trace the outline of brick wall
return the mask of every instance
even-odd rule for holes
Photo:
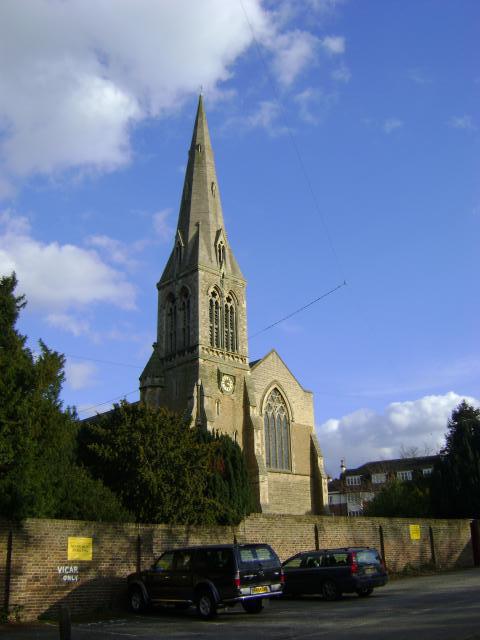
[[[301,550],[350,545],[366,545],[380,548],[380,526],[382,531],[387,565],[391,572],[401,571],[406,565],[420,566],[431,562],[430,528],[433,535],[436,559],[438,568],[468,567],[473,565],[469,520],[424,520],[382,519],[254,514],[236,527],[207,528],[159,525],[114,524],[56,520],[29,520],[16,524],[0,520],[0,610],[4,604],[9,581],[9,606],[21,605],[23,619],[33,619],[41,615],[56,615],[59,605],[68,603],[73,613],[125,606],[125,576],[136,570],[137,564],[145,569],[167,547],[187,544],[232,542],[235,535],[238,541],[269,542],[283,560]],[[93,538],[93,559],[89,561],[67,561],[67,541],[69,536],[89,537]],[[420,540],[411,540],[409,524],[420,525]],[[12,532],[10,577],[8,581],[8,540]],[[75,581],[66,581],[63,575],[71,575]],[[66,565],[71,573],[60,572]]]

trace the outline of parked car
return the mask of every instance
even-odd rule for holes
[[[241,603],[246,612],[254,614],[262,611],[264,598],[281,596],[284,577],[279,558],[268,544],[225,544],[221,545],[187,547],[165,551],[153,564],[150,569],[127,576],[130,607],[135,612],[140,612],[150,605],[171,605],[180,608],[187,608],[191,605],[195,605],[199,616],[205,619],[214,618],[219,607],[230,606]]]
[[[350,547],[346,548],[317,550],[299,553],[285,561],[282,566],[285,573],[285,583],[284,590],[285,594],[296,595],[321,593],[325,599],[330,601],[339,599],[343,593],[356,593],[361,597],[366,597],[372,594],[374,588],[382,586],[387,583],[388,578],[384,563],[375,549],[363,547]]]

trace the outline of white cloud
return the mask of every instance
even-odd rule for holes
[[[337,99],[337,93],[326,93],[318,89],[308,88],[294,97],[294,101],[298,105],[300,118],[304,121],[310,124],[318,124],[326,115]]]
[[[351,73],[346,65],[342,65],[332,70],[331,75],[332,79],[338,82],[347,83],[351,80]]]
[[[15,270],[19,281],[19,290],[26,295],[30,306],[36,308],[46,308],[52,313],[63,312],[70,308],[100,302],[109,303],[121,308],[130,309],[135,308],[135,290],[122,273],[106,264],[94,250],[87,250],[73,244],[44,243],[32,238],[27,219],[9,212],[3,212],[0,216],[0,274],[8,274]]]
[[[173,238],[173,229],[168,221],[168,217],[171,215],[172,211],[170,208],[167,208],[156,212],[153,214],[152,219],[153,225],[155,232],[160,239],[164,241],[171,241]]]
[[[281,84],[287,87],[292,84],[305,67],[314,59],[318,43],[318,39],[308,32],[304,31],[296,30],[283,34],[275,34],[273,42],[269,45],[274,53],[274,59],[273,64],[274,70]]]
[[[129,126],[147,117],[155,117],[178,107],[186,97],[203,85],[206,91],[218,92],[217,85],[228,78],[230,65],[251,45],[252,35],[240,5],[222,0],[204,0],[200,3],[183,0],[155,2],[148,0],[116,0],[114,8],[110,0],[72,0],[66,1],[30,0],[26,16],[24,4],[14,0],[4,0],[0,7],[0,58],[3,62],[0,86],[0,135],[0,164],[6,174],[3,181],[33,173],[50,173],[70,168],[89,167],[101,170],[111,170],[128,161],[130,156]],[[242,0],[251,24],[257,33],[264,33],[273,15],[263,9],[259,0]]]
[[[288,130],[286,126],[277,123],[281,113],[281,109],[278,103],[274,101],[260,101],[256,107],[251,113],[240,116],[231,117],[226,122],[224,127],[229,128],[233,127],[237,130],[249,130],[261,128],[265,129],[269,135],[274,136],[285,134]]]
[[[84,388],[93,386],[95,383],[95,376],[97,372],[97,368],[93,363],[77,362],[72,362],[67,360],[65,367],[66,381],[68,385],[74,390],[79,390]]]
[[[403,126],[403,121],[397,118],[393,117],[389,118],[384,121],[382,126],[383,130],[386,134],[389,134]]]
[[[443,444],[443,439],[447,429],[447,423],[452,411],[464,398],[470,403],[476,406],[480,406],[480,400],[470,397],[462,396],[452,391],[444,395],[429,395],[413,401],[395,402],[388,405],[382,415],[365,407],[340,418],[332,418],[318,427],[319,440],[324,454],[328,472],[333,476],[338,476],[341,458],[345,459],[348,467],[352,468],[369,461],[399,457],[402,448],[418,447],[421,452],[426,447],[435,454]]]
[[[474,122],[472,117],[469,115],[465,115],[461,116],[454,116],[450,119],[449,123],[452,128],[461,129],[469,131],[476,131],[477,127]]]
[[[334,55],[343,54],[345,51],[345,38],[341,36],[325,36],[322,41],[322,45],[325,51],[329,53]]]
[[[124,243],[118,240],[105,235],[96,235],[94,236],[90,236],[87,240],[87,244],[105,252],[111,262],[131,268],[137,266],[137,262],[131,258],[130,254],[132,250],[132,246],[128,246]]]
[[[287,27],[289,11],[268,10],[260,0],[245,0],[241,3],[218,0],[161,0],[116,0],[113,7],[111,0],[29,0],[27,17],[24,4],[15,0],[4,0],[0,5],[0,60],[7,61],[1,67],[0,96],[0,195],[10,196],[16,180],[32,174],[52,174],[71,169],[110,171],[128,162],[131,156],[130,133],[132,127],[147,118],[160,117],[180,107],[185,99],[198,91],[200,84],[212,99],[220,99],[223,93],[232,93],[222,85],[233,73],[233,64],[251,46],[254,36],[270,57],[268,61],[281,84],[287,88],[314,59],[320,47],[334,54],[345,51],[344,37],[328,36],[321,41],[309,32]],[[336,2],[316,0],[318,11],[332,11]]]
[[[87,320],[76,317],[74,315],[63,313],[52,313],[47,316],[46,320],[49,325],[63,330],[74,335],[76,337],[87,334],[91,331],[89,322]]]

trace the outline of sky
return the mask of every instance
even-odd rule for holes
[[[66,356],[65,405],[75,405],[81,418],[108,409],[118,399],[138,400],[138,378],[150,354],[156,331],[157,283],[172,248],[185,169],[199,91],[203,91],[229,241],[248,283],[249,358],[253,361],[275,348],[304,388],[313,391],[316,429],[329,475],[338,476],[342,457],[350,468],[371,460],[399,457],[403,452],[434,453],[441,447],[451,411],[463,399],[480,406],[479,275],[480,185],[480,92],[479,43],[480,5],[476,0],[294,0],[32,0],[0,2],[0,274],[17,273],[19,288],[29,301],[18,325],[36,351],[39,339]],[[271,329],[261,330],[335,288],[334,292]]]

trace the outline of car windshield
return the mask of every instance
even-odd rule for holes
[[[278,558],[271,548],[267,545],[243,545],[238,547],[240,565],[244,567],[250,566],[253,564],[260,564],[267,566],[278,563]]]
[[[375,550],[362,550],[356,552],[356,560],[358,564],[371,564],[373,563],[378,564],[380,561],[378,554]]]

